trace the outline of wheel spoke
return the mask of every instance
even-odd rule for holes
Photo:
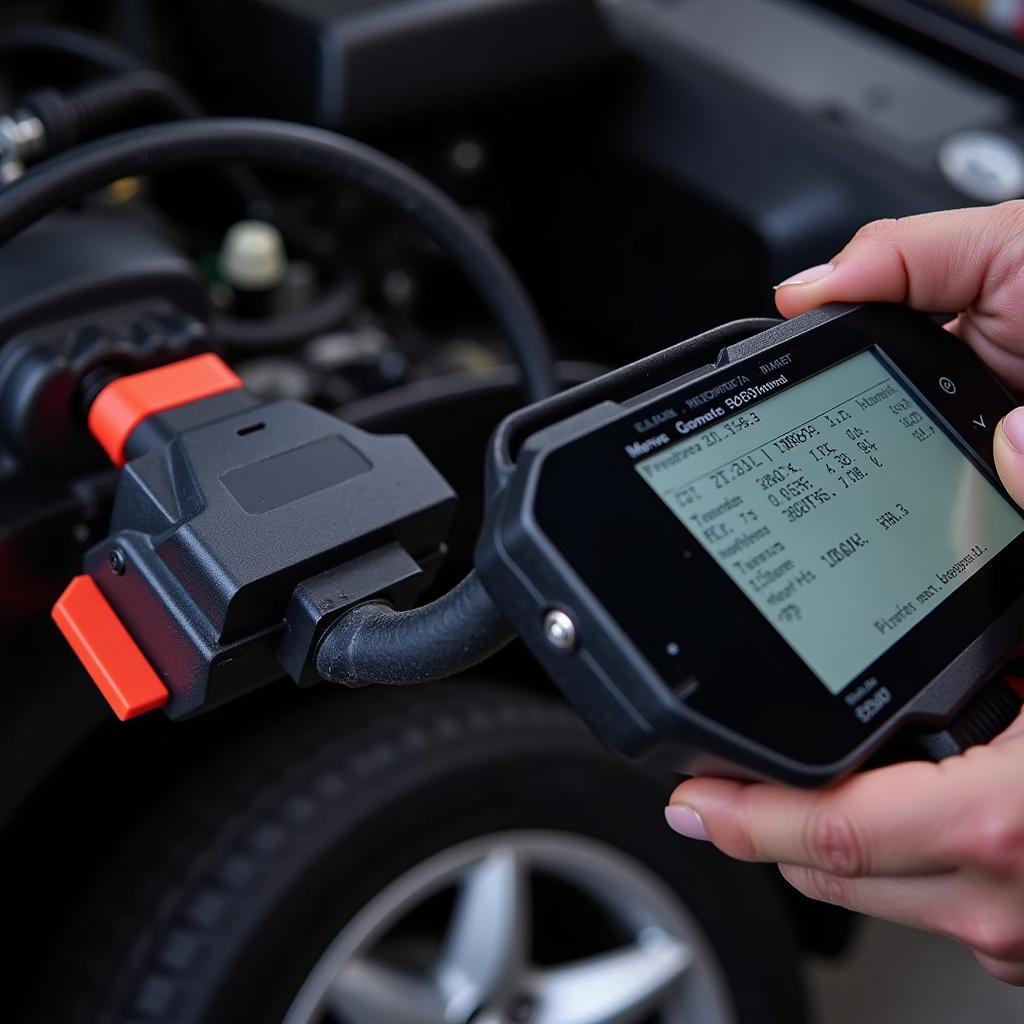
[[[365,959],[357,959],[349,962],[334,982],[329,994],[329,1003],[334,1014],[347,1024],[446,1024],[444,1000],[438,989],[427,981],[377,962]]]
[[[468,873],[463,880],[444,942],[437,970],[438,983],[447,1000],[449,1020],[465,1019],[483,1004],[502,994],[514,984],[526,967],[529,926],[529,903],[528,880],[523,866],[513,850],[500,847],[493,850]]]
[[[691,961],[691,952],[687,946],[660,933],[655,939],[556,968],[537,973],[531,988],[537,999],[536,1024],[635,1024],[656,1009],[683,977]]]

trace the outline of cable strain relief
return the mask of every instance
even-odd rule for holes
[[[79,385],[77,399],[78,414],[83,422],[87,422],[90,409],[102,391],[111,383],[123,376],[123,372],[109,366],[102,365],[92,369],[85,374]]]
[[[51,154],[65,150],[76,144],[80,138],[72,109],[59,91],[48,86],[31,91],[22,98],[19,105],[34,114],[44,126],[45,136],[45,153]]]
[[[477,665],[507,645],[515,634],[484,588],[475,572],[470,572],[455,588],[427,605],[400,612],[383,603],[368,603],[357,606],[334,624],[323,637],[316,654],[316,670],[322,678],[351,687],[370,685],[402,685],[427,682],[450,677]]]

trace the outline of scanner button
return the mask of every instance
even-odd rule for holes
[[[577,634],[575,624],[569,615],[561,609],[555,608],[547,612],[544,618],[543,625],[544,636],[550,646],[563,653],[571,653],[576,645]]]

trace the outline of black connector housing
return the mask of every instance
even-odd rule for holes
[[[320,635],[339,615],[366,598],[382,598],[402,607],[412,604],[432,578],[455,505],[454,492],[408,437],[371,435],[300,402],[263,403],[241,389],[197,401],[146,418],[129,438],[108,539],[88,551],[84,567],[171,693],[164,710],[174,720],[210,708],[287,674],[305,685],[314,680],[311,664]]]

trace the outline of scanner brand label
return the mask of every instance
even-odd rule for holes
[[[695,409],[707,404],[746,385],[750,384],[750,378],[742,373],[730,379],[719,383],[707,390],[691,397],[687,398],[686,402],[688,409]]]
[[[669,407],[651,416],[639,421],[635,421],[633,425],[634,429],[637,433],[645,433],[674,418],[678,415],[674,407]]]

